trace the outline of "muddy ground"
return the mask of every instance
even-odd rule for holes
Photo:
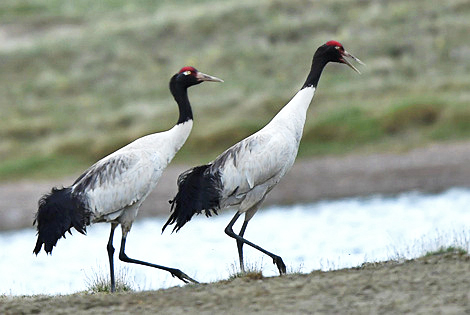
[[[352,196],[376,194],[392,194],[412,190],[418,190],[426,192],[437,192],[453,186],[470,187],[470,141],[461,143],[433,145],[401,153],[386,153],[367,155],[350,155],[343,157],[327,157],[308,159],[299,159],[291,170],[267,197],[264,205],[301,203]],[[39,198],[54,186],[66,186],[71,184],[79,174],[67,178],[39,181],[22,180],[22,181],[0,183],[0,231],[31,227]],[[140,209],[138,218],[160,215],[168,216],[169,210],[168,200],[172,199],[176,192],[176,180],[178,175],[189,166],[171,164],[166,170],[155,190],[149,196]]]
[[[456,253],[446,253],[403,262],[394,261],[382,263],[366,264],[358,268],[326,272],[317,271],[303,275],[295,274],[278,277],[252,279],[248,277],[208,284],[190,285],[163,290],[131,293],[119,293],[115,294],[101,293],[94,294],[82,293],[64,296],[0,297],[0,314],[202,314],[374,314],[470,314],[470,256]]]

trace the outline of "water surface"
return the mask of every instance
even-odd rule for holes
[[[455,188],[439,194],[433,195],[410,192],[391,197],[374,196],[365,198],[352,198],[285,207],[270,207],[261,209],[249,223],[245,237],[256,244],[281,256],[289,270],[307,272],[317,269],[325,270],[356,266],[366,261],[378,261],[396,257],[397,253],[409,258],[421,254],[423,242],[425,249],[438,246],[440,242],[450,246],[456,237],[468,245],[468,234],[470,223],[470,190]],[[102,223],[89,227],[87,237],[76,232],[59,241],[51,256],[43,251],[36,257],[32,252],[36,239],[34,228],[19,231],[0,233],[0,294],[15,295],[50,294],[67,294],[86,290],[86,279],[97,273],[108,276],[108,261],[106,247],[110,226]],[[225,235],[224,230],[234,213],[228,211],[209,219],[204,216],[194,217],[180,232],[171,234],[169,229],[161,236],[161,230],[166,218],[145,219],[135,223],[128,237],[126,251],[129,257],[178,268],[200,282],[209,282],[227,278],[238,264],[236,241]],[[145,290],[162,288],[183,284],[166,272],[147,267],[123,263],[119,261],[116,254],[116,269],[124,268],[136,289]],[[262,268],[265,276],[277,276],[277,269],[269,258],[245,245],[245,256],[247,263]],[[115,246],[118,253],[121,234],[119,228],[115,234]],[[241,219],[234,228],[237,232],[242,224]]]

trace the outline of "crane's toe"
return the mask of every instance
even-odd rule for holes
[[[284,274],[286,274],[286,266],[283,261],[281,257],[279,256],[274,256],[273,259],[273,263],[276,264],[281,275]]]
[[[176,277],[185,283],[189,283],[190,282],[198,284],[199,282],[193,279],[180,270],[178,269],[172,269],[174,270],[170,271],[173,277]]]

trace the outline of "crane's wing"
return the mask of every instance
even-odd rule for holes
[[[222,185],[224,190],[223,195],[228,196],[234,193],[238,194],[242,194],[246,193],[254,188],[274,179],[272,185],[276,184],[279,180],[291,166],[295,158],[297,151],[297,147],[278,133],[274,135],[268,132],[258,132],[236,144],[220,155],[213,163],[211,167],[211,171],[221,174]]]
[[[103,215],[115,212],[139,202],[143,201],[156,184],[162,172],[154,166],[159,164],[153,162],[149,154],[144,151],[138,151],[136,152],[117,152],[97,162],[86,171],[77,179],[73,185],[73,193],[77,195],[81,195],[86,197],[90,209],[99,215]]]

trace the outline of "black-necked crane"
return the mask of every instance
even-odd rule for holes
[[[230,207],[236,207],[237,212],[225,229],[225,233],[236,240],[237,244],[241,271],[244,272],[243,253],[243,243],[248,245],[271,257],[281,274],[286,273],[286,267],[281,257],[270,252],[243,238],[248,222],[257,211],[267,195],[293,165],[297,154],[306,118],[306,113],[314,95],[323,69],[330,62],[343,63],[360,73],[345,57],[349,57],[362,64],[360,60],[349,54],[338,41],[329,41],[317,49],[314,55],[310,71],[305,82],[300,90],[295,95],[265,127],[229,148],[209,164],[195,167],[181,174],[178,179],[178,192],[174,199],[170,201],[172,213],[163,227],[162,232],[169,225],[176,223],[172,231],[177,231],[183,226],[196,214],[204,212],[208,217],[220,210]],[[234,233],[233,226],[242,213],[245,213],[245,218],[239,234]]]
[[[113,258],[114,254],[113,239],[115,229],[120,223],[122,230],[122,236],[119,257],[123,262],[139,264],[167,271],[184,282],[197,282],[179,270],[130,258],[125,253],[126,239],[141,205],[156,185],[164,170],[189,136],[193,125],[193,115],[187,92],[187,88],[205,81],[224,82],[220,79],[203,73],[192,67],[184,67],[172,77],[168,86],[179,108],[179,119],[174,127],[166,131],[147,135],[136,140],[98,161],[82,174],[71,186],[64,188],[53,188],[51,193],[44,195],[39,201],[39,206],[34,223],[37,223],[37,240],[34,252],[37,256],[43,245],[46,253],[51,253],[58,240],[73,228],[85,235],[87,224],[99,222],[111,222],[111,229],[107,247],[110,267],[111,291],[115,291],[114,265]]]

